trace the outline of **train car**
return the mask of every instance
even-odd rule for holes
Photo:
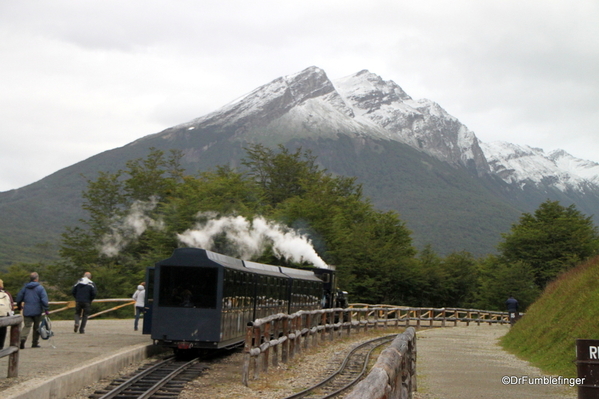
[[[244,261],[202,249],[182,248],[174,251],[171,257],[157,263],[154,268],[148,268],[148,289],[153,295],[148,300],[151,313],[150,332],[155,344],[180,349],[215,349],[235,346],[243,342],[247,324],[255,319],[278,313],[292,313],[299,310],[317,309],[333,302],[328,298],[334,291],[329,287],[334,277],[334,272],[317,273],[313,270],[303,270]],[[325,283],[319,274],[329,280]]]

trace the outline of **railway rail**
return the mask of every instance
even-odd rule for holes
[[[296,394],[289,396],[283,399],[297,399],[301,398],[312,399],[338,398],[343,396],[352,387],[361,380],[367,370],[370,357],[374,350],[392,341],[396,336],[396,334],[381,337],[364,342],[353,349],[347,355],[338,369],[328,377],[320,382]]]
[[[170,357],[159,362],[142,367],[127,379],[119,379],[115,380],[107,387],[103,390],[97,391],[88,398],[93,399],[153,399],[176,398],[183,389],[186,383],[196,378],[208,367],[206,363],[199,362],[199,357],[189,361],[179,361],[174,357]]]

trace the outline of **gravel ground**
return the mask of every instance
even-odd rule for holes
[[[498,343],[498,339],[509,331],[509,326],[491,325],[463,326],[425,330],[418,333],[417,347],[418,349],[417,362],[418,384],[419,392],[415,395],[415,399],[451,399],[455,398],[466,399],[482,398],[489,399],[523,398],[565,399],[577,397],[576,388],[560,385],[532,385],[528,383],[509,385],[502,384],[502,377],[510,376],[534,378],[546,376],[539,369],[531,366],[526,362],[502,350]]]

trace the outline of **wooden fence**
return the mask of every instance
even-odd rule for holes
[[[410,326],[414,321],[416,327],[427,326],[438,326],[445,327],[449,322],[456,326],[458,322],[466,323],[468,327],[471,322],[492,324],[496,323],[503,324],[509,324],[509,312],[479,310],[475,309],[453,308],[400,307],[388,305],[374,305],[357,303],[349,305],[349,309],[356,310],[368,309],[368,318],[375,320],[379,324],[381,319],[386,321],[385,325],[392,321],[396,326],[401,325]]]
[[[18,371],[19,349],[21,325],[23,318],[21,315],[13,315],[15,316],[0,317],[0,327],[10,327],[10,337],[9,346],[0,350],[0,358],[8,356],[9,360],[7,378],[18,377]]]
[[[290,315],[284,314],[277,314],[249,323],[247,327],[244,351],[245,355],[242,376],[242,383],[247,386],[250,376],[251,369],[253,369],[253,379],[258,379],[261,371],[268,371],[269,363],[276,367],[280,359],[285,364],[302,350],[328,340],[362,330],[366,331],[370,328],[411,326],[420,327],[445,327],[449,322],[456,326],[458,322],[469,324],[473,322],[478,323],[501,324],[508,323],[508,313],[470,309],[448,308],[423,308],[397,307],[382,305],[353,304],[347,309],[325,309],[310,311],[300,311]]]
[[[348,394],[347,399],[412,399],[412,392],[417,390],[416,368],[417,350],[415,329],[410,327],[403,333],[398,335],[388,347],[379,356],[376,363],[372,368],[367,377],[363,380]]]
[[[101,303],[118,303],[125,302],[124,304],[113,307],[96,313],[89,316],[89,318],[93,318],[106,313],[128,306],[134,305],[135,301],[130,298],[118,298],[114,299],[97,299],[93,301],[94,304]],[[48,303],[51,305],[67,305],[60,308],[51,310],[49,313],[52,314],[60,312],[65,310],[72,309],[76,308],[76,301],[52,301]]]

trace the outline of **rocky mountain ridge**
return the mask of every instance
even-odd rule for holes
[[[235,126],[234,139],[283,143],[293,138],[324,137],[334,138],[340,133],[363,137],[399,141],[449,164],[464,167],[479,176],[494,174],[509,184],[521,186],[528,184],[543,184],[562,190],[599,189],[599,164],[576,158],[560,149],[547,154],[541,149],[500,142],[482,143],[466,126],[436,103],[427,99],[414,100],[396,82],[383,80],[380,76],[365,70],[340,79],[330,80],[321,68],[310,67],[298,73],[275,79],[216,111],[168,130],[178,131],[185,127],[190,135],[196,129],[204,129],[214,126]],[[174,133],[164,133],[165,138]]]

